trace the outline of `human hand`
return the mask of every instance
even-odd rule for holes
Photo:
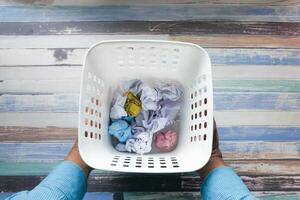
[[[214,119],[213,136],[213,140],[212,151],[211,156],[209,160],[205,166],[197,171],[202,179],[204,179],[209,173],[211,171],[216,168],[224,165],[224,160],[223,162],[222,154],[219,148],[219,142],[218,133],[215,120]]]
[[[88,177],[90,173],[93,169],[84,162],[80,155],[78,147],[78,140],[76,140],[70,151],[66,157],[65,156],[65,160],[68,160],[73,162],[80,166],[81,168],[84,172],[86,176],[87,177]]]

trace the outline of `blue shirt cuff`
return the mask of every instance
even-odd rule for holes
[[[71,161],[64,161],[58,166],[41,182],[39,186],[46,186],[56,188],[60,190],[69,199],[82,199],[87,189],[87,179],[83,171],[80,166]]]
[[[238,175],[229,167],[223,166],[216,168],[209,173],[204,180],[202,185],[201,192],[202,198],[205,200],[219,200],[223,199],[238,200],[242,199],[245,200],[252,200],[256,199],[250,192],[246,186],[242,181]]]
[[[22,200],[26,199],[35,200],[41,200],[39,199],[48,200],[58,199],[65,200],[69,199],[76,200],[81,200],[86,192],[87,188],[87,179],[83,171],[80,166],[71,161],[64,161],[55,168],[40,184],[30,191],[24,191],[14,194],[6,199],[13,200]]]

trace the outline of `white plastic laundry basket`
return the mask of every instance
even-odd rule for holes
[[[210,157],[213,137],[213,102],[211,64],[209,57],[205,50],[197,45],[188,43],[166,41],[144,40],[119,40],[117,41],[106,41],[96,44],[89,49],[86,55],[81,83],[79,121],[78,135],[79,141],[79,151],[84,161],[89,165],[97,169],[128,172],[157,173],[162,173],[185,172],[194,171],[204,166]],[[141,155],[123,152],[119,152],[112,147],[111,137],[108,133],[109,118],[110,106],[113,92],[122,80],[137,79],[146,80],[169,81],[178,81],[184,86],[184,104],[182,108],[180,117],[178,145],[174,151],[166,153],[150,154]]]

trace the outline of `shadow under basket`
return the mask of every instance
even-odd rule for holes
[[[86,54],[81,80],[79,115],[79,124],[78,131],[79,149],[81,156],[86,163],[92,167],[97,169],[126,172],[149,173],[166,173],[189,172],[194,171],[204,166],[210,157],[213,137],[213,91],[212,84],[211,63],[207,52],[196,44],[177,42],[149,40],[115,40],[101,42],[91,47]],[[180,83],[183,87],[184,91],[184,102],[181,110],[180,123],[178,135],[178,143],[176,149],[170,152],[140,155],[127,152],[119,152],[111,145],[111,137],[108,133],[110,106],[114,89],[120,84],[121,80],[128,80],[131,79],[152,80],[172,82],[175,81]]]

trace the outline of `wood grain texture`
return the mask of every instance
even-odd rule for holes
[[[300,127],[283,127],[261,126],[227,126],[223,127],[218,126],[219,134],[221,140],[226,141],[230,140],[231,141],[298,141],[300,136]],[[0,129],[0,141],[5,142],[3,141],[33,142],[48,141],[71,140],[75,140],[77,136],[77,129],[73,128],[65,128],[49,127],[45,128],[27,127],[2,126]]]
[[[244,48],[206,48],[206,50],[209,54],[213,65],[216,64],[228,64],[233,65],[237,64],[248,65],[300,65],[300,57],[299,59],[300,49],[270,49]],[[53,65],[82,65],[87,49],[58,48],[53,49],[52,48],[48,49],[0,49],[0,66],[25,66],[29,65],[34,66],[39,66],[44,65],[48,66]]]
[[[200,178],[196,176],[175,174],[171,175],[143,175],[143,174],[135,176],[123,174],[125,175],[109,176],[104,175],[100,176],[91,176],[89,179],[89,184],[88,189],[91,193],[95,191],[100,192],[104,191],[107,192],[138,192],[145,191],[149,192],[154,191],[160,192],[161,191],[165,192],[176,191],[199,191],[199,189],[201,182]],[[299,176],[241,176],[242,179],[251,191],[299,191]],[[13,192],[21,190],[29,190],[39,183],[45,176],[0,176],[0,191],[6,191]]]
[[[0,80],[0,94],[42,94],[63,93],[67,94],[72,93],[79,93],[80,83],[80,79],[74,80],[67,80],[60,79],[56,80]],[[215,80],[213,82],[214,92],[280,92],[295,93],[300,92],[300,80]],[[63,85],[63,87],[56,87],[59,85]]]
[[[202,34],[200,35],[177,35],[173,36],[165,35],[42,35],[30,36],[32,35],[24,36],[14,36],[0,35],[0,48],[88,48],[92,45],[103,40],[120,39],[150,39],[171,40],[194,43],[204,47],[246,47],[283,48],[300,48],[299,36],[291,36],[269,35],[252,35],[230,34]]]
[[[220,143],[221,149],[224,154],[224,158],[232,163],[235,162],[242,168],[238,171],[250,172],[253,166],[252,172],[259,168],[263,169],[259,173],[266,173],[270,164],[260,165],[259,159],[265,159],[260,162],[269,162],[274,165],[273,173],[279,172],[275,165],[282,169],[281,173],[295,173],[300,170],[300,152],[299,154],[300,146],[299,141],[281,142],[248,141],[221,141]],[[11,142],[0,142],[0,151],[1,149],[0,161],[5,162],[9,161],[12,162],[48,162],[61,161],[71,148],[74,140],[72,142],[58,141],[60,142],[50,141],[46,142],[40,141],[36,143],[30,142]],[[289,166],[292,167],[288,172],[283,170]],[[243,166],[249,161],[249,167]],[[246,160],[244,163],[240,163],[244,160]],[[250,160],[253,165],[250,165]],[[274,159],[274,162],[271,160]],[[282,159],[284,160],[277,160]]]
[[[119,22],[114,22],[49,22],[45,23],[41,22],[0,22],[0,35],[59,35],[66,34],[70,35],[83,34],[112,34],[116,35],[125,34],[158,34],[183,35],[218,34],[231,34],[254,35],[281,35],[282,37],[287,36],[300,36],[300,24],[295,22],[230,22],[232,21],[220,22],[186,21],[174,21],[170,22],[166,21],[125,21]]]
[[[213,74],[213,80],[244,80],[242,79],[251,80],[300,80],[300,65],[224,65],[216,64],[212,66]],[[67,80],[76,80],[81,79],[82,65],[68,66],[26,66],[11,66],[3,67],[5,66],[0,67],[0,80],[60,80],[58,79]]]
[[[298,92],[300,91],[300,87],[299,86],[300,82],[299,81],[291,80],[217,80],[213,82],[214,90],[214,92],[267,92]]]
[[[130,6],[87,6],[83,7],[77,6],[50,6],[42,7],[0,6],[0,21],[7,22],[41,22],[64,21],[124,21],[128,20],[137,21],[158,21],[162,19],[169,21],[182,21],[209,20],[214,21],[218,20],[243,21],[251,21],[294,22],[299,22],[300,20],[298,6],[255,6],[233,5],[199,5],[195,4],[191,5],[187,4],[179,4],[175,5],[152,5],[142,6],[138,5]]]
[[[60,140],[75,140],[77,136],[77,129],[73,128],[63,128],[51,127],[43,128],[21,127],[13,127],[9,126],[11,127],[0,127],[0,141],[24,141],[39,142],[45,140],[43,141]]]
[[[297,93],[267,93],[245,92],[214,92],[214,109],[217,111],[231,110],[240,111],[262,110],[267,111],[300,111],[300,95]],[[71,94],[49,94],[29,95],[31,94],[23,95],[16,95],[4,94],[0,96],[0,112],[56,112],[71,113],[78,112],[79,106],[79,94],[75,93],[75,94],[69,93]]]
[[[220,126],[267,126],[296,127],[300,126],[299,117],[300,119],[300,112],[280,112],[276,111],[272,112],[256,111],[216,111],[214,114],[217,121]],[[24,113],[20,112],[18,113],[0,113],[0,126],[12,126],[35,127],[47,127],[51,126],[67,128],[76,128],[78,124],[78,113],[46,113],[42,112],[38,113],[32,112]]]
[[[299,80],[300,78],[300,65],[259,65],[224,65],[214,64],[212,67],[213,75],[212,73],[213,79],[214,80],[240,80],[244,79],[249,80]]]
[[[286,159],[276,160],[268,159],[270,160],[262,159],[248,159],[243,160],[235,159],[227,159],[226,164],[235,169],[239,174],[244,175],[251,175],[262,176],[267,175],[271,176],[282,175],[287,175],[291,176],[295,175],[299,175],[299,159]],[[57,166],[59,162],[55,161],[48,162],[42,161],[44,162],[39,161],[35,162],[31,161],[26,162],[14,161],[0,161],[0,178],[3,176],[14,176],[12,175],[21,176],[25,175],[29,176],[47,175]],[[98,170],[94,170],[91,175],[104,175],[113,177],[120,175],[124,175],[127,173],[122,173],[107,171]],[[197,173],[190,173],[189,176],[197,176]],[[139,174],[126,174],[134,176]]]
[[[197,192],[128,192],[124,193],[125,200],[126,199],[132,199],[151,200],[169,200],[173,199],[180,200],[197,200],[201,199],[201,196],[199,191]],[[299,200],[299,196],[300,194],[297,192],[281,192],[277,191],[271,192],[267,191],[263,191],[261,192],[252,192],[252,194],[256,197],[261,200]]]
[[[210,35],[183,35],[171,36],[170,38],[171,40],[194,43],[204,47],[258,47],[281,48],[299,48],[300,46],[299,38],[291,36],[289,37],[276,36],[260,35],[246,35],[248,36],[242,35],[215,35]]]
[[[124,195],[125,199],[129,199],[129,200],[133,199],[148,200],[168,200],[172,199],[181,200],[199,200],[200,196],[199,190],[198,192],[128,192],[124,193]],[[300,198],[298,198],[300,194],[297,192],[275,192],[264,191],[262,192],[253,192],[254,196],[261,200],[297,200]],[[100,198],[102,200],[108,200],[113,199],[110,197],[114,194],[106,192],[87,192],[84,197],[83,200],[95,200]],[[2,192],[4,193],[0,193],[0,200],[4,200],[8,197],[15,193],[9,192]]]
[[[28,35],[17,36],[15,35],[0,35],[1,44],[0,42],[0,48],[88,48],[94,44],[100,42],[104,40],[108,40],[131,39],[151,39],[164,40],[168,40],[171,38],[167,35],[117,35],[112,34],[108,35],[34,35],[36,36]],[[290,41],[288,38],[291,38],[292,41],[294,37],[287,37],[287,40]]]
[[[54,0],[50,1],[46,0],[21,0],[23,1],[15,0],[11,0],[9,1],[5,0],[1,0],[0,5],[18,5],[16,6],[25,5],[38,5],[40,6],[45,5],[50,6],[48,5],[67,6],[90,6],[113,5],[151,5],[156,4],[154,5],[167,4],[188,4],[211,5],[227,5],[227,4],[231,5],[235,4],[240,5],[252,5],[275,6],[281,6],[298,5],[299,2],[296,0],[287,0],[283,1],[273,0],[221,0],[223,1],[217,0],[153,0],[149,1],[129,0],[123,1],[125,0],[90,0],[86,2],[82,2],[81,0]]]

